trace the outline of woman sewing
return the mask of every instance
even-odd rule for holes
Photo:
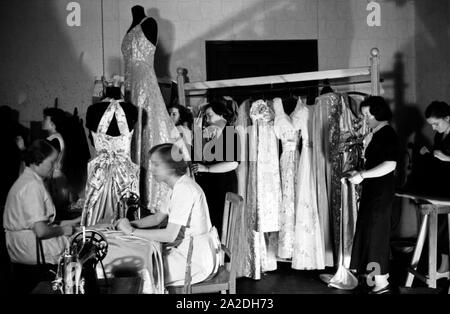
[[[394,172],[396,168],[398,140],[396,133],[389,124],[392,114],[388,105],[381,96],[371,96],[361,104],[361,110],[371,131],[364,141],[365,153],[365,163],[363,171],[353,173],[349,179],[352,184],[362,184],[361,198],[353,244],[350,268],[362,275],[374,268],[379,271],[375,276],[375,284],[371,293],[380,294],[390,292],[390,286],[388,281],[389,273],[388,269],[389,265],[391,214],[395,191]]]
[[[66,236],[72,235],[76,221],[63,221],[58,225],[54,225],[55,213],[55,206],[44,184],[44,179],[51,177],[58,158],[58,152],[47,140],[37,140],[27,149],[25,160],[27,167],[11,188],[7,197],[3,219],[8,252],[12,262],[22,264],[36,264],[37,260],[36,249],[36,243],[37,239],[42,241],[44,256],[47,263],[56,264],[67,243]]]
[[[132,235],[163,243],[165,247],[163,255],[165,286],[184,284],[186,263],[190,238],[192,236],[194,241],[191,267],[192,283],[198,283],[214,275],[218,267],[217,253],[220,243],[216,230],[211,224],[205,195],[200,187],[187,174],[188,165],[181,157],[181,152],[175,145],[168,143],[155,146],[150,150],[151,171],[157,181],[166,183],[172,190],[160,211],[153,215],[148,216],[142,219],[130,222],[126,218],[117,221],[116,228],[128,235]],[[157,227],[166,224],[165,228],[147,229]]]
[[[422,164],[425,166],[426,177],[419,189],[427,194],[432,196],[446,199],[450,199],[450,185],[449,187],[450,174],[450,107],[447,103],[439,101],[433,101],[426,109],[425,113],[426,121],[436,133],[434,138],[434,142],[431,152],[428,148],[423,147],[420,152],[425,160]],[[449,277],[449,255],[448,222],[446,215],[439,215],[438,220],[438,244],[437,248],[438,252],[441,256],[441,263],[438,272],[438,277]]]

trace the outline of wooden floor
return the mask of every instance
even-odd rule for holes
[[[291,269],[291,263],[280,262],[276,271],[266,273],[263,275],[261,280],[254,280],[246,278],[239,278],[237,281],[237,294],[244,294],[352,294],[359,293],[356,291],[349,291],[339,290],[332,288],[328,288],[326,283],[325,283],[320,280],[319,275],[323,273],[333,273],[333,269],[327,269],[324,271],[303,271]]]
[[[333,274],[334,270],[331,268],[320,271],[301,271],[292,269],[290,263],[278,263],[278,270],[264,274],[261,280],[254,280],[247,278],[239,278],[237,281],[237,293],[240,294],[355,294],[359,295],[368,293],[367,288],[360,288],[350,291],[340,290],[333,288],[329,288],[319,277],[320,274]],[[403,287],[406,279],[406,268],[410,259],[409,255],[393,260],[391,266],[390,282],[394,289],[394,294],[448,294],[449,282],[444,279],[438,281],[438,289],[427,289],[424,284],[415,279],[413,287],[408,289]]]

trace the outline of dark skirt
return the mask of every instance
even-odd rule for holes
[[[223,218],[223,214],[225,198],[226,193],[229,192],[237,193],[237,176],[235,171],[232,171],[224,173],[202,173],[196,176],[196,181],[204,191],[207,201],[212,225],[216,227],[220,237],[221,235]]]
[[[364,180],[362,184],[362,189],[361,198],[353,244],[350,269],[356,269],[358,273],[372,272],[374,267],[379,270],[379,275],[389,273],[390,234],[391,230],[391,220],[392,206],[395,194],[394,175],[390,174],[384,177]]]

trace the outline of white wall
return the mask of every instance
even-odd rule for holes
[[[380,1],[382,9],[382,26],[373,28],[366,25],[366,1],[354,0],[145,0],[139,1],[119,0],[103,0],[104,26],[105,70],[107,76],[116,73],[124,73],[120,45],[123,37],[131,22],[131,6],[138,4],[143,5],[159,24],[159,42],[155,67],[159,77],[175,76],[177,67],[187,67],[191,81],[205,79],[205,40],[319,39],[319,69],[344,68],[369,64],[369,48],[376,46],[381,50],[381,71],[390,72],[393,66],[395,52],[401,52],[405,63],[406,99],[413,102],[416,97],[414,36],[415,32],[415,13],[413,0],[400,5],[390,0]],[[65,24],[67,0],[0,1],[0,20],[5,46],[0,53],[0,88],[3,103],[21,110],[21,121],[40,120],[44,107],[53,105],[54,98],[58,96],[60,105],[63,109],[70,110],[77,106],[83,116],[90,101],[94,75],[102,75],[101,0],[79,0],[81,7],[81,27],[70,27]],[[386,95],[393,96],[392,83],[387,80],[385,87]]]

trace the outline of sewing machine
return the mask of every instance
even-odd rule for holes
[[[108,244],[104,236],[100,232],[93,230],[85,230],[83,227],[83,230],[75,234],[70,238],[68,246],[59,260],[57,273],[55,279],[52,283],[52,287],[54,291],[59,291],[63,294],[95,294],[99,293],[99,289],[97,281],[96,268],[97,263],[101,264],[104,274],[105,272],[102,262],[107,253],[108,248]]]

